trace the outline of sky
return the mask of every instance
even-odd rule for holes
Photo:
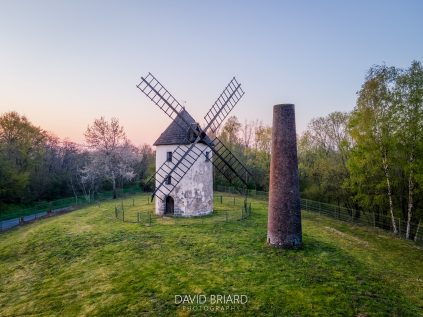
[[[101,115],[107,119],[116,116],[124,127],[128,137],[134,144],[152,143],[169,124],[171,120],[136,88],[141,78],[151,72],[199,122],[204,122],[203,117],[233,76],[242,84],[245,94],[231,114],[236,115],[241,122],[258,120],[271,125],[273,104],[295,103],[297,132],[303,132],[312,118],[326,115],[334,111],[352,111],[358,92],[370,66],[383,63],[399,67],[408,67],[412,60],[423,61],[423,1],[378,1],[374,0],[358,1],[218,1],[88,1],[0,0],[0,114],[12,110],[27,116],[33,123],[60,137],[83,143],[86,127]]]

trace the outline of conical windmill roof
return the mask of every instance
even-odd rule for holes
[[[182,110],[179,114],[165,130],[154,143],[155,146],[166,145],[184,145],[191,144],[189,134],[189,130],[187,127],[185,130],[186,123],[192,124],[196,124],[196,122],[186,110]],[[211,143],[211,141],[206,135],[205,139]]]

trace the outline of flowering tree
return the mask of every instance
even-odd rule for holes
[[[99,119],[95,119],[94,123],[88,127],[85,133],[86,142],[92,150],[90,162],[81,170],[82,178],[82,182],[86,184],[89,192],[94,191],[99,181],[103,179],[110,181],[113,189],[113,198],[117,198],[116,187],[116,183],[119,178],[123,180],[131,180],[135,177],[135,173],[133,169],[133,163],[137,160],[136,149],[131,145],[127,139],[123,128],[119,123],[118,119],[112,118],[109,123],[102,117]]]

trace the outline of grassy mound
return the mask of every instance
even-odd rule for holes
[[[215,199],[216,215],[204,218],[188,219],[158,219],[150,225],[145,222],[129,223],[115,219],[115,201],[83,209],[61,216],[47,219],[0,235],[0,316],[34,315],[47,316],[100,315],[117,316],[131,316],[220,315],[224,312],[232,315],[311,316],[419,316],[423,309],[423,250],[412,243],[394,238],[388,234],[367,228],[354,226],[307,212],[303,212],[303,229],[304,249],[295,251],[279,250],[266,246],[267,203],[262,201],[252,201],[253,212],[250,217],[241,221],[236,220],[242,212],[228,198],[222,203]],[[241,294],[248,295],[248,303],[241,305],[231,305],[219,308],[203,305],[175,304],[175,296],[184,294],[226,295]],[[146,214],[152,209],[145,195],[125,200],[127,217],[134,217],[140,211]],[[230,211],[228,222],[226,211]]]

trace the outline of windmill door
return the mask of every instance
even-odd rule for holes
[[[165,210],[165,214],[168,215],[173,215],[174,213],[174,201],[173,197],[169,196],[166,197]]]

